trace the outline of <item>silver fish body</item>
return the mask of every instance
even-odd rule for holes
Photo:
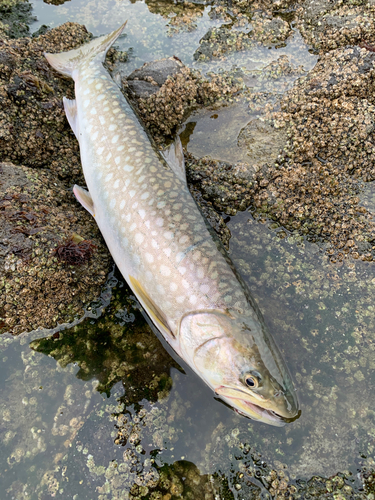
[[[116,264],[154,323],[174,349],[204,380],[223,400],[240,412],[252,418],[275,425],[280,425],[299,416],[298,403],[289,373],[257,307],[244,284],[238,276],[220,243],[214,239],[190,193],[181,166],[169,165],[152,143],[129,104],[102,64],[107,50],[122,31],[123,25],[119,30],[97,39],[78,49],[63,54],[46,54],[47,59],[55,69],[74,78],[76,101],[64,100],[66,114],[79,142],[83,169],[89,193],[76,186],[74,191],[78,199],[94,216]]]

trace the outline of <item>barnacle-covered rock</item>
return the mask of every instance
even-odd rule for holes
[[[325,0],[306,0],[304,5],[300,6],[297,12],[298,19],[297,25],[306,41],[315,49],[324,52],[341,47],[369,42],[371,44],[375,29],[375,4],[370,1],[336,1],[332,2]]]
[[[35,19],[31,13],[32,7],[28,0],[0,0],[0,36],[2,37],[17,38],[25,36],[29,34],[29,24]]]
[[[41,327],[49,328],[83,314],[85,305],[98,296],[106,278],[111,259],[97,226],[92,222],[91,217],[74,199],[72,192],[48,170],[38,170],[3,162],[0,167],[0,332],[6,331],[15,334]],[[70,266],[56,256],[56,248],[75,233],[82,239],[90,241],[96,248],[91,258],[80,265]]]

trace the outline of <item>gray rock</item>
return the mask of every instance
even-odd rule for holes
[[[153,80],[159,87],[163,85],[169,76],[173,76],[175,74],[179,72],[184,65],[179,59],[173,56],[173,57],[168,58],[155,61],[149,63],[145,63],[142,67],[136,70],[127,77],[127,81],[141,80],[150,82]]]

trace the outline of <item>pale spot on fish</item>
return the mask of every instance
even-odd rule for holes
[[[142,219],[144,219],[145,215],[145,210],[141,209],[142,210],[138,210],[140,211],[138,212]]]
[[[124,149],[124,145],[119,145],[121,146],[117,147],[117,151],[122,151]]]
[[[114,188],[117,189],[119,187],[119,183],[120,183],[119,179],[117,179],[114,184]]]
[[[95,87],[98,91],[99,90],[103,87],[103,84],[101,83],[98,83],[98,85],[97,83]]]
[[[101,95],[97,96],[97,100],[100,101],[104,99],[105,95],[103,94],[99,94]]]
[[[187,269],[185,267],[181,266],[177,268],[179,269],[178,270],[181,275],[184,275]]]
[[[83,93],[83,95],[87,95],[90,94],[90,90],[88,87]]]
[[[201,267],[199,267],[197,271],[197,276],[199,279],[203,279],[204,277],[204,269]]]
[[[200,291],[205,294],[207,294],[209,292],[210,288],[207,284],[204,284],[200,286]]]
[[[115,131],[113,130],[117,129],[117,125],[115,124],[111,124],[108,129],[110,130],[108,131]]]
[[[187,289],[190,287],[190,283],[186,280],[182,280],[182,286]]]
[[[144,236],[140,233],[137,233],[135,236],[135,242],[140,245],[144,240]]]
[[[189,301],[191,304],[195,304],[197,301],[197,297],[194,295],[193,295],[189,297]]]
[[[103,147],[99,147],[96,151],[98,155],[101,155],[104,150],[104,149]]]
[[[113,154],[109,153],[106,158],[106,161],[110,161],[108,160],[113,156],[111,155]]]
[[[90,100],[88,99],[83,102],[85,103],[83,103],[85,108],[90,104]]]
[[[153,248],[158,249],[159,247],[159,246],[156,240],[153,239],[151,243]]]
[[[98,131],[97,131],[91,136],[92,138],[92,140],[96,140],[98,136]]]
[[[120,204],[120,209],[123,209],[125,205],[125,200],[122,200]]]
[[[133,198],[136,192],[135,190],[131,190],[129,193],[130,197]]]
[[[108,173],[110,174],[107,174],[105,178],[105,182],[107,182],[113,177],[113,173]]]
[[[123,168],[123,170],[127,172],[131,172],[134,168],[133,166],[129,165],[125,165]]]
[[[149,194],[150,193],[146,192],[141,195],[141,199],[144,200],[148,198],[149,196]]]
[[[160,227],[162,227],[164,223],[164,220],[161,218],[157,218],[156,221],[156,225]]]
[[[173,219],[174,221],[179,222],[181,220],[182,216],[181,214],[178,214],[174,216]]]
[[[112,139],[112,141],[111,141],[113,144],[117,142],[119,138],[119,135],[115,135]]]
[[[163,265],[161,266],[160,267],[160,271],[162,275],[168,277],[166,276],[170,276],[171,272],[171,271],[167,266]]]
[[[114,199],[112,199],[110,203],[110,208],[114,208],[116,203],[116,200]]]
[[[157,203],[157,208],[164,208],[166,204],[166,203],[165,201],[161,201]]]
[[[186,235],[182,236],[179,240],[179,243],[182,244],[184,244],[188,242],[189,241],[189,237]]]
[[[174,283],[170,283],[170,290],[173,292],[177,290],[178,288],[176,284]]]
[[[137,227],[136,223],[134,223],[130,226],[129,230],[132,231]]]
[[[180,296],[176,298],[176,301],[181,304],[185,301],[185,296]]]
[[[166,256],[169,257],[170,257],[171,253],[171,249],[169,248],[165,248],[163,251]]]
[[[105,118],[103,116],[99,116],[99,120],[102,125],[105,124]]]
[[[169,231],[168,231],[164,233],[164,237],[168,240],[172,240],[173,238],[173,233]]]
[[[95,108],[92,108],[90,112],[92,115],[95,115],[97,112]]]
[[[118,164],[120,163],[121,157],[119,156],[115,158],[115,163]]]

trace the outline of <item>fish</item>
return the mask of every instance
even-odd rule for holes
[[[224,248],[197,206],[188,188],[181,143],[178,138],[167,151],[161,152],[152,141],[133,109],[103,65],[107,51],[124,30],[126,23],[111,33],[94,39],[79,48],[58,54],[45,53],[46,59],[55,70],[73,79],[75,84],[75,100],[63,99],[66,117],[79,143],[82,166],[87,189],[75,184],[73,191],[77,199],[94,218],[120,271],[151,320],[174,350],[214,392],[216,396],[240,414],[270,425],[281,426],[296,419],[300,414],[298,399],[289,371],[257,305]]]

